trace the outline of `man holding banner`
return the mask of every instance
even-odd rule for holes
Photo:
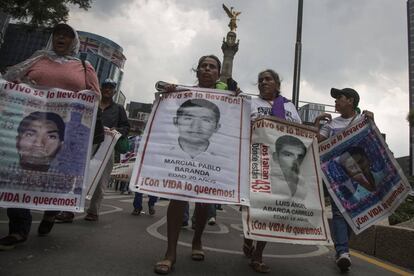
[[[331,115],[326,113],[322,114],[316,118],[315,122],[317,127],[321,126],[319,121],[324,120],[328,122],[320,128],[320,131],[317,137],[319,143],[338,133],[348,127],[352,122],[362,118],[362,115],[357,113],[356,111],[360,98],[358,93],[354,89],[348,88],[341,89],[331,88],[331,95],[335,100],[335,109],[340,113],[339,117],[332,119]],[[335,202],[331,198],[331,202],[333,218],[332,223],[334,244],[336,251],[336,265],[343,271],[347,271],[351,265],[351,261],[349,253],[349,238],[351,234],[351,230]],[[373,113],[367,111],[362,112],[370,118],[373,119]]]

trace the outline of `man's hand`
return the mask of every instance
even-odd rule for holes
[[[373,121],[374,121],[374,113],[370,111],[366,110],[365,110],[361,113],[363,114],[367,117]]]
[[[320,126],[320,121],[325,121],[329,122],[333,119],[332,118],[331,114],[327,113],[324,113],[320,115],[315,118],[314,124],[318,129]]]

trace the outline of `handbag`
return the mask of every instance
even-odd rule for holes
[[[124,154],[128,152],[129,152],[130,148],[128,138],[125,136],[121,136],[118,140],[115,146],[115,150],[119,153]]]

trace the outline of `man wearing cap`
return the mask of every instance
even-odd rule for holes
[[[333,98],[335,98],[335,108],[338,113],[340,113],[340,116],[332,119],[331,114],[324,113],[318,116],[315,120],[315,125],[320,129],[317,138],[319,143],[325,140],[343,130],[354,121],[362,117],[357,111],[358,104],[360,99],[359,94],[354,89],[350,88],[338,89],[332,88],[330,93]],[[331,202],[333,218],[332,222],[333,236],[336,253],[336,263],[341,271],[347,271],[351,265],[351,261],[349,253],[349,238],[351,233],[351,229],[348,225],[338,208],[331,198]],[[365,110],[362,113],[373,120],[373,113]],[[328,121],[320,128],[320,120]]]
[[[101,86],[101,90],[102,98],[100,103],[100,107],[102,110],[102,122],[104,126],[111,129],[115,129],[124,136],[127,136],[130,128],[125,110],[123,106],[118,104],[113,101],[116,86],[116,82],[111,79],[106,79]],[[100,180],[92,197],[89,208],[85,217],[85,220],[92,221],[97,221],[99,209],[103,198],[103,191],[110,179],[110,174],[113,167],[113,154],[107,164],[103,172]]]

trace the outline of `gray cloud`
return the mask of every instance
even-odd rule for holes
[[[301,100],[334,104],[328,93],[331,87],[353,87],[359,90],[361,97],[361,107],[374,111],[379,129],[386,133],[391,148],[398,156],[408,154],[408,134],[404,136],[409,130],[404,118],[408,110],[408,86],[406,6],[406,0],[351,0],[345,1],[315,0],[304,2],[301,85]],[[221,6],[224,1],[156,0],[147,1],[141,0],[116,1],[101,0],[93,2],[93,8],[88,12],[72,9],[70,22],[76,27],[108,37],[123,46],[127,60],[122,88],[129,101],[153,102],[154,82],[161,80],[190,84],[195,83],[195,76],[191,71],[200,56],[212,53],[222,58],[221,43],[228,30],[228,19]],[[257,93],[256,80],[258,71],[268,68],[276,70],[283,78],[282,93],[290,99],[292,86],[296,32],[297,1],[286,0],[240,1],[231,0],[224,3],[242,12],[237,30],[240,46],[234,61],[233,75],[243,90],[252,93]]]

